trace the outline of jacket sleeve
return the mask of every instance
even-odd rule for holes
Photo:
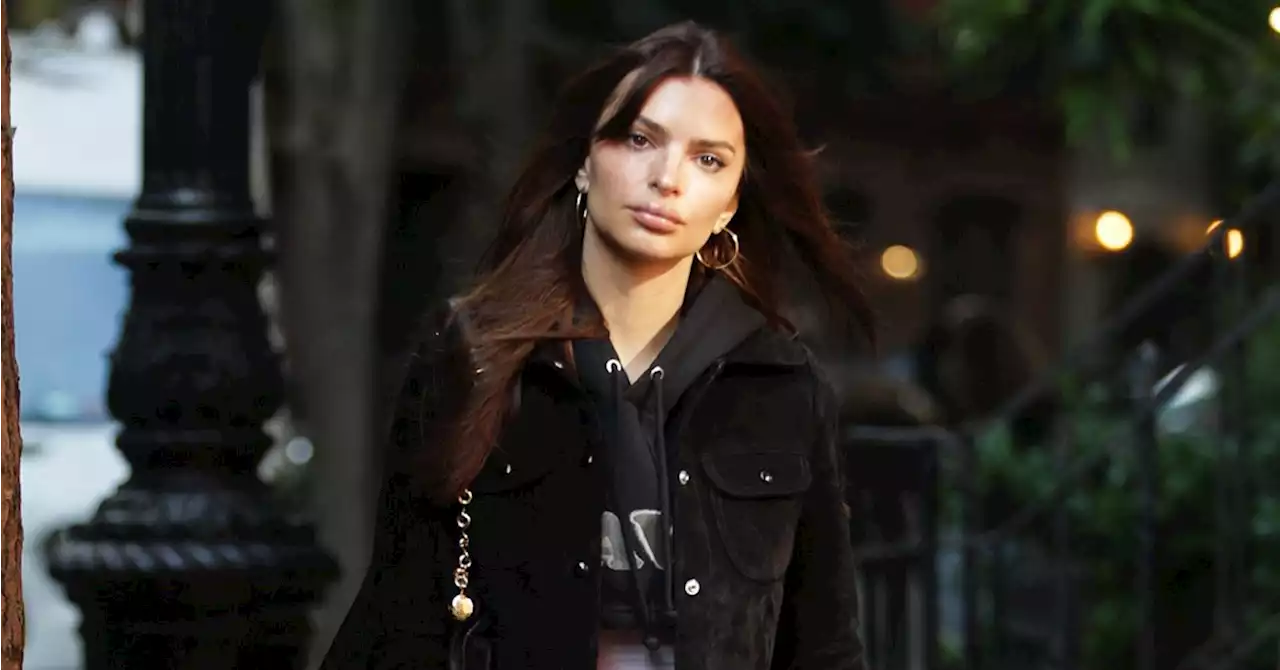
[[[866,670],[858,627],[859,603],[856,568],[844,495],[844,474],[838,449],[838,410],[833,390],[818,377],[816,394],[816,418],[819,423],[818,439],[811,452],[812,486],[806,494],[791,564],[785,578],[785,588],[772,666],[776,670]]]
[[[413,453],[429,446],[441,398],[435,389],[441,384],[442,366],[438,336],[429,331],[423,345],[411,356],[402,386],[396,395],[377,509],[370,563],[361,587],[321,666],[321,670],[343,670],[442,669],[446,667],[450,620],[447,609],[454,557],[449,532],[452,510],[431,504],[412,487]]]

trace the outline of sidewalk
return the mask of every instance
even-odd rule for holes
[[[76,670],[80,667],[81,647],[78,631],[79,611],[65,599],[60,585],[49,577],[41,556],[41,546],[46,536],[55,529],[90,517],[98,504],[127,476],[127,466],[112,444],[116,428],[107,424],[67,426],[44,424],[23,426],[24,454],[21,467],[22,511],[24,529],[23,586],[26,615],[26,640],[24,670]]]

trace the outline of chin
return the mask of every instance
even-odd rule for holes
[[[602,236],[611,252],[627,263],[644,264],[672,264],[692,256],[694,252],[686,249],[677,235],[657,235],[637,227],[637,229],[625,231],[622,235],[614,235],[611,231]]]
[[[625,254],[654,263],[672,263],[693,255],[696,249],[692,249],[676,234],[663,235],[651,233],[642,228],[631,231],[617,239],[617,245]]]

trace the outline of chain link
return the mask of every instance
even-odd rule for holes
[[[458,542],[459,551],[458,564],[454,571],[454,584],[460,590],[450,604],[451,613],[458,620],[466,620],[471,616],[474,610],[474,602],[466,593],[469,583],[469,570],[473,564],[469,551],[470,542],[468,533],[471,523],[471,518],[465,509],[473,501],[473,493],[467,488],[458,498],[458,502],[462,507],[458,515],[456,522],[460,532]]]

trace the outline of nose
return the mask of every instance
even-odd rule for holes
[[[681,188],[681,168],[682,164],[680,152],[669,150],[655,152],[652,168],[651,187],[664,196],[678,194]]]

